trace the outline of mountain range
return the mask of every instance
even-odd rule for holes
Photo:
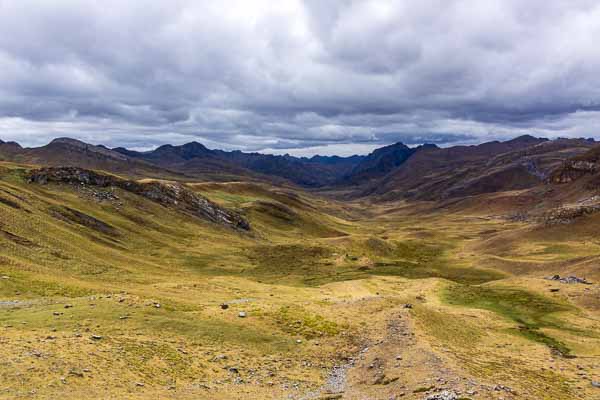
[[[437,200],[503,191],[528,189],[542,183],[567,161],[580,156],[599,144],[592,139],[559,139],[551,140],[525,135],[504,142],[494,141],[476,145],[441,148],[431,143],[411,148],[399,142],[379,148],[366,156],[356,155],[350,157],[326,156],[300,157],[208,149],[200,143],[193,142],[178,146],[167,144],[146,152],[133,151],[120,147],[111,149],[101,145],[93,145],[69,138],[58,138],[43,147],[25,148],[14,142],[0,142],[0,160],[47,166],[71,166],[101,170],[134,178],[155,178],[192,181],[260,181],[327,191],[346,198],[370,197],[382,200],[410,199],[419,200]]]

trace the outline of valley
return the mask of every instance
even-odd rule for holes
[[[423,148],[408,155],[394,148],[389,157],[378,154],[337,185],[318,187],[263,176],[230,167],[231,176],[218,180],[183,169],[179,162],[157,166],[146,159],[133,161],[103,150],[70,163],[54,151],[55,162],[12,155],[0,163],[0,398],[47,399],[115,398],[223,399],[600,399],[600,256],[600,214],[593,209],[569,214],[559,210],[594,206],[596,169],[580,161],[594,162],[591,142],[522,141],[451,150]],[[455,161],[430,163],[433,150]],[[586,282],[566,283],[552,276],[585,278]],[[526,169],[523,156],[537,167]]]

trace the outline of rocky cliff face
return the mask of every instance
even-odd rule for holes
[[[188,189],[183,185],[176,183],[149,182],[143,183],[123,179],[89,170],[73,167],[57,167],[32,170],[28,176],[29,182],[38,184],[59,183],[100,187],[115,187],[145,197],[166,207],[173,208],[212,222],[239,230],[250,231],[250,225],[243,217],[231,211],[225,209]]]
[[[586,175],[590,175],[594,174],[600,170],[600,164],[592,161],[582,160],[569,160],[559,169],[555,171],[548,179],[549,183],[562,184],[574,181]]]
[[[577,180],[585,176],[595,175],[600,172],[600,146],[595,146],[583,154],[571,158],[565,161],[561,167],[556,169],[549,177],[547,181],[548,183],[559,184],[569,183]]]

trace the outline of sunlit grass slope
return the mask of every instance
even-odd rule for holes
[[[341,364],[384,336],[389,322],[409,302],[416,338],[439,353],[444,360],[470,378],[507,384],[528,394],[522,398],[582,399],[589,389],[578,389],[577,365],[587,368],[598,362],[599,335],[597,287],[564,286],[541,279],[549,272],[562,273],[599,255],[595,247],[585,246],[572,237],[567,241],[519,223],[499,219],[439,211],[420,214],[417,207],[398,203],[392,206],[337,202],[290,188],[244,183],[189,184],[190,188],[225,207],[241,212],[251,223],[251,232],[240,232],[190,216],[123,190],[61,184],[41,185],[26,183],[26,167],[12,164],[0,165],[0,398],[195,398],[298,398],[321,387],[333,366]],[[548,369],[549,357],[560,367]]]

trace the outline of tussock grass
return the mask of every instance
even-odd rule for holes
[[[569,329],[555,314],[562,312],[573,311],[573,307],[567,304],[563,304],[542,296],[522,289],[502,287],[455,285],[447,288],[443,298],[450,304],[489,310],[513,321],[517,324],[517,328],[511,331],[529,339],[543,344],[563,355],[568,356],[571,350],[563,343],[556,339],[549,336],[541,331],[542,328]]]

